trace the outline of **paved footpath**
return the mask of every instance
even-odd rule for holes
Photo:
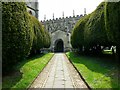
[[[65,54],[63,53],[56,53],[52,58],[48,64],[38,76],[32,84],[30,88],[30,89],[37,88],[86,88],[87,90],[87,86],[86,85],[81,78],[75,69],[69,61]]]

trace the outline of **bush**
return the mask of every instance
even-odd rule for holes
[[[31,22],[29,20],[29,16],[27,12],[25,3],[21,2],[12,2],[6,3],[8,2],[3,2],[2,5],[2,69],[4,70],[3,73],[4,73],[10,70],[13,65],[20,60],[22,60],[29,54],[32,44],[33,38],[31,34],[32,34],[31,30],[32,30],[31,26]]]
[[[47,32],[43,26],[44,32],[44,48],[49,48],[51,43],[51,38],[48,32],[48,30]]]
[[[120,44],[120,26],[119,22],[120,18],[120,1],[118,2],[106,2],[105,5],[105,24],[108,37],[110,42],[114,43],[115,44]]]
[[[85,35],[85,39],[88,43],[89,42],[90,45],[94,46],[95,45],[99,45],[97,44],[102,45],[106,45],[108,43],[107,40],[108,42],[105,28],[104,15],[104,3],[101,3],[93,13],[91,13],[90,17],[86,24],[85,28],[86,32],[84,33]]]
[[[43,46],[43,35],[42,26],[39,22],[38,19],[31,15],[30,14],[31,19],[30,17],[32,23],[32,27],[33,31],[32,29],[33,33],[33,40],[32,51],[31,52],[35,54],[37,51],[37,50],[41,50],[39,49],[43,48],[44,44]]]
[[[118,2],[103,2],[98,6],[96,10],[89,15],[86,15],[89,16],[87,20],[86,21],[86,16],[84,16],[84,17],[80,19],[78,23],[76,24],[74,29],[73,30],[71,38],[71,43],[74,49],[75,48],[81,48],[83,44],[86,50],[87,49],[89,51],[97,49],[96,50],[96,51],[101,50],[101,47],[99,46],[110,46],[114,45],[117,46],[117,51],[116,51],[119,56],[120,54],[120,27],[119,23],[120,17],[120,1]]]
[[[33,43],[32,47],[31,54],[35,54],[40,52],[40,49],[45,48],[43,47],[49,48],[50,44],[50,38],[49,34],[38,20],[38,19],[33,16],[31,16],[32,25],[33,31],[33,35],[34,39],[33,37]]]
[[[97,8],[94,12],[92,12],[90,16],[88,21],[86,23],[84,36],[85,36],[84,38],[86,43],[85,44],[88,48],[89,49],[90,49],[96,53],[96,51],[99,52],[101,52],[102,48],[101,50],[101,46],[108,46],[109,44],[105,28],[104,13],[104,4],[106,3],[102,2]]]
[[[71,43],[73,48],[77,48],[82,49],[83,46],[85,42],[84,41],[84,32],[85,24],[89,18],[90,15],[85,15],[87,16],[82,17],[77,23],[75,26],[71,35]]]
[[[104,13],[104,4],[106,3],[102,2],[97,8],[95,11],[90,14],[85,16],[81,18],[77,24],[75,26],[72,33],[71,39],[71,43],[74,49],[75,48],[79,48],[79,49],[83,48],[84,45],[84,50],[88,52],[89,51],[93,49],[95,48],[93,47],[97,48],[96,50],[97,52],[97,49],[101,50],[101,47],[99,46],[107,46],[108,44],[108,40],[105,28]]]
[[[119,60],[120,56],[120,21],[119,23],[120,19],[120,1],[118,2],[106,2],[105,5],[105,25],[108,37],[108,38],[112,45],[116,45],[117,47],[116,46],[116,50],[118,57]]]

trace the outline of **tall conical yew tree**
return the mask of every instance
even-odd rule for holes
[[[38,52],[39,54],[40,50],[40,49],[45,48],[49,48],[50,46],[50,40],[51,42],[50,36],[47,30],[45,30],[45,29],[41,22],[38,21],[38,19],[31,15],[30,16],[31,18],[30,19],[32,23],[31,28],[32,26],[33,32],[32,30],[33,34],[33,43],[32,47],[31,54],[36,54]]]
[[[101,52],[101,46],[108,46],[108,44],[109,46],[108,41],[105,28],[104,13],[104,4],[106,3],[102,2],[96,9],[95,11],[91,13],[89,19],[86,23],[85,28],[85,34],[84,32],[85,36],[84,34],[86,43],[87,47],[88,46],[95,51],[98,51]],[[94,49],[95,47],[95,50]]]
[[[108,37],[109,40],[112,44],[117,46],[117,47],[116,51],[120,59],[120,1],[117,2],[106,2],[105,5],[105,24]]]
[[[87,16],[82,17],[77,23],[73,29],[71,36],[71,43],[73,48],[76,48],[80,50],[78,51],[82,51],[82,47],[83,47],[85,42],[84,39],[84,31],[85,25],[88,20],[90,15],[85,15]]]
[[[30,18],[27,12],[26,4],[23,2],[2,2],[2,65],[3,73],[10,71],[10,70],[14,64],[20,60],[22,60],[29,54],[32,44],[33,38],[31,34],[32,32],[31,23],[29,19]]]

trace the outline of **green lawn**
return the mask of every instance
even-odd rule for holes
[[[10,75],[3,77],[3,84],[2,82],[3,88],[25,88],[29,87],[29,86],[36,77],[42,70],[46,65],[50,59],[53,55],[53,53],[47,53],[49,54],[42,55],[38,55],[34,57],[32,57],[29,59],[25,60],[21,62],[15,66],[14,67],[15,69],[14,74],[12,71]]]
[[[118,64],[115,64],[112,60],[106,59],[105,60],[97,57],[84,56],[76,55],[76,54],[72,52],[67,52],[69,53],[66,53],[68,57],[72,62],[81,74],[85,80],[91,88],[118,88],[118,86],[120,90],[120,83],[118,77],[119,74],[118,74],[120,70],[117,69],[119,69],[117,65]]]

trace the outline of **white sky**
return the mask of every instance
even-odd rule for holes
[[[73,10],[75,11],[75,15],[79,15],[84,14],[84,8],[86,8],[86,13],[88,14],[95,10],[96,8],[103,0],[38,0],[39,2],[39,18],[40,22],[42,20],[44,20],[44,15],[46,15],[46,19],[53,19],[53,12],[54,14],[54,18],[57,18],[62,17],[62,13],[64,10],[64,17],[69,16],[67,17],[72,16],[73,16]]]

